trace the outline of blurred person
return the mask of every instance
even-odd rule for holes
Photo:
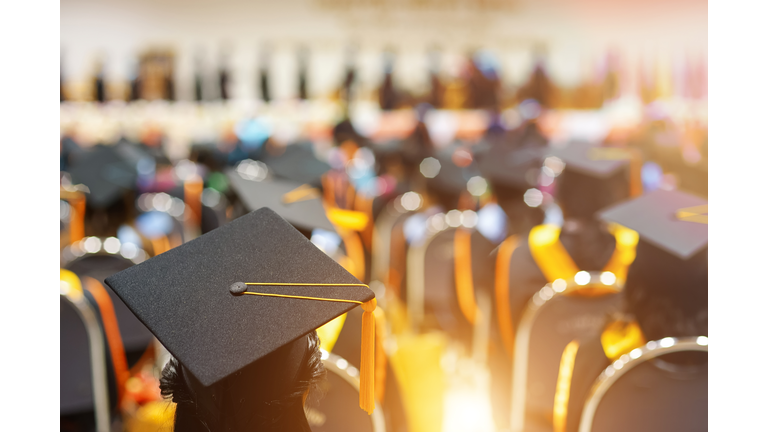
[[[560,423],[566,431],[577,431],[583,407],[592,386],[602,371],[614,361],[649,341],[657,341],[667,337],[689,337],[708,336],[708,247],[706,217],[693,222],[690,216],[681,218],[680,213],[688,208],[706,207],[706,200],[682,192],[657,190],[634,200],[610,208],[602,212],[600,218],[605,221],[618,223],[637,230],[640,236],[636,251],[637,255],[629,269],[624,287],[624,313],[609,320],[601,335],[592,339],[573,341],[577,349],[564,352],[564,363],[572,365],[572,370],[561,370],[557,386],[566,390],[561,400],[568,401],[560,407]],[[669,354],[654,360],[655,365],[674,374],[699,369],[707,364],[706,352]]]
[[[573,268],[586,271],[602,271],[610,266],[622,268],[616,257],[623,256],[616,240],[619,231],[612,232],[607,225],[594,216],[599,210],[629,197],[630,188],[628,164],[621,160],[593,160],[590,155],[592,150],[599,147],[575,141],[565,148],[555,152],[561,171],[556,179],[556,199],[563,216],[562,226],[544,223],[506,239],[496,252],[496,290],[506,290],[509,301],[508,308],[511,322],[502,324],[512,329],[499,329],[501,333],[508,332],[514,335],[529,299],[545,285],[554,281],[561,274]],[[492,399],[497,427],[507,428],[511,393],[512,343],[508,341],[503,344],[507,353],[500,352],[491,357],[492,367],[499,375],[500,379],[491,381]],[[508,280],[499,280],[500,275],[508,274]]]
[[[309,99],[307,84],[308,86],[308,73],[309,49],[305,47],[301,47],[298,51],[298,98],[301,100],[305,100]]]
[[[397,92],[394,86],[393,78],[394,54],[388,51],[383,54],[384,72],[384,79],[379,90],[379,104],[381,109],[387,111],[397,108],[398,102]]]
[[[537,101],[543,108],[553,108],[554,100],[554,94],[556,90],[555,85],[552,83],[545,70],[543,59],[538,59],[528,80],[517,92],[517,99],[520,101],[528,99],[532,99]]]
[[[175,404],[175,410],[169,410],[176,431],[311,431],[304,407],[318,395],[313,391],[325,376],[317,329],[361,304],[364,309],[363,324],[370,326],[376,306],[374,293],[315,246],[278,214],[267,207],[245,215],[221,228],[104,280],[129,306],[174,357],[164,368],[161,380],[161,393]],[[360,375],[360,411],[347,410],[334,413],[350,420],[356,417],[368,422],[374,409],[373,364],[373,334],[364,330],[361,336],[363,358]],[[274,286],[253,286],[259,280],[278,284]],[[305,286],[321,282],[343,286]],[[237,249],[223,246],[238,243]],[[289,317],[291,324],[283,325]]]

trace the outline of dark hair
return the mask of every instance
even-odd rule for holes
[[[173,357],[163,369],[160,386],[162,396],[171,399],[176,405],[174,431],[193,432],[294,431],[311,432],[303,408],[306,397],[318,389],[318,384],[325,378],[325,370],[322,363],[318,334],[314,331],[295,343],[307,342],[307,348],[292,381],[273,386],[264,383],[275,376],[274,370],[285,364],[285,358],[271,354],[240,372],[204,389],[221,398],[219,412],[212,412],[208,405],[200,402],[199,397],[191,387],[202,388],[194,377]]]
[[[621,169],[607,178],[599,178],[574,171],[566,167],[559,177],[557,183],[557,199],[565,217],[574,219],[587,220],[594,219],[594,214],[602,209],[629,197],[629,182],[626,169]]]
[[[634,316],[648,340],[656,340],[665,337],[706,336],[708,332],[708,252],[706,248],[687,260],[683,260],[642,240],[637,245],[637,256],[629,270],[624,289],[627,312]]]

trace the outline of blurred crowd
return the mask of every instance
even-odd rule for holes
[[[376,95],[355,95],[355,69],[350,66],[333,96],[309,99],[301,70],[296,100],[270,100],[268,72],[260,71],[260,100],[230,100],[227,69],[218,71],[218,98],[205,100],[200,77],[196,78],[195,101],[175,101],[173,81],[164,56],[147,57],[121,98],[108,97],[103,77],[97,73],[85,102],[62,90],[60,158],[61,342],[61,431],[103,430],[103,424],[126,431],[168,430],[173,405],[160,395],[158,376],[170,355],[102,280],[212,231],[249,212],[268,205],[375,292],[382,315],[377,318],[377,410],[384,421],[353,430],[427,431],[636,430],[694,430],[706,422],[707,288],[706,229],[707,166],[706,72],[693,67],[675,99],[661,80],[644,80],[628,91],[618,67],[611,61],[600,78],[571,89],[554,85],[540,61],[525,84],[513,90],[502,86],[493,59],[479,52],[468,59],[461,77],[447,81],[435,70],[420,95],[396,88],[390,54],[385,55],[385,75]],[[345,430],[346,410],[330,404],[305,410],[313,430]],[[342,331],[328,356],[359,368],[360,354],[352,348],[359,337]],[[651,364],[619,391],[620,375],[641,361]],[[672,222],[697,225],[685,239],[662,233],[688,230]],[[106,392],[98,391],[96,370],[103,372]],[[579,429],[587,412],[593,429]],[[82,318],[84,306],[96,311],[90,319]]]

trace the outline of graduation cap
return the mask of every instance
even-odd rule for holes
[[[120,199],[125,192],[134,188],[136,184],[137,176],[136,168],[128,161],[115,146],[96,145],[90,150],[82,155],[71,168],[70,172],[73,184],[83,184],[88,187],[90,192],[87,199],[89,204],[95,208],[106,208]]]
[[[286,179],[309,184],[313,186],[320,186],[322,181],[322,176],[331,169],[329,164],[316,158],[313,152],[310,144],[293,144],[285,147],[283,152],[279,155],[270,155],[268,152],[263,158],[263,162],[267,164],[271,171],[277,176]]]
[[[314,245],[274,211],[264,207],[239,218],[198,238],[109,277],[105,281],[169,351],[203,387],[209,387],[243,370],[267,368],[270,376],[281,376],[282,385],[290,387],[295,376],[307,354],[306,335],[358,305],[364,308],[363,324],[360,405],[370,414],[373,409],[373,313],[376,303],[374,293]],[[281,362],[268,361],[274,353],[281,353]],[[267,386],[261,386],[253,391],[275,391]]]
[[[682,260],[686,260],[704,249],[708,243],[708,205],[706,200],[680,191],[655,190],[638,198],[611,207],[600,212],[597,216],[603,221],[617,223],[638,232],[641,239],[673,255]]]
[[[268,207],[300,229],[312,230],[318,228],[328,231],[335,231],[333,224],[329,221],[322,203],[320,190],[308,184],[288,180],[272,179],[259,180],[245,175],[234,169],[228,169],[227,174],[232,188],[250,212],[264,207]]]
[[[548,149],[544,146],[525,146],[514,148],[502,144],[493,145],[477,157],[478,167],[484,176],[490,180],[508,186],[525,189],[536,186],[538,178],[538,172],[541,168],[543,158],[545,157]],[[535,176],[528,175],[531,170],[537,171]]]
[[[565,163],[567,169],[597,178],[608,178],[620,169],[628,164],[629,157],[621,157],[622,153],[616,149],[601,147],[587,142],[575,141],[562,148],[552,149],[551,155],[559,158]]]
[[[463,167],[456,165],[452,159],[455,148],[447,148],[437,154],[436,157],[425,158],[420,165],[420,170],[427,179],[427,185],[440,193],[455,194],[457,195],[467,191],[467,184],[470,178],[480,174],[475,163],[471,163]],[[431,172],[437,171],[435,175],[430,176]]]
[[[559,158],[566,164],[566,169],[600,179],[607,179],[624,167],[629,166],[630,196],[639,196],[642,192],[641,170],[642,166],[642,156],[635,150],[630,148],[601,146],[581,141],[574,141],[565,147],[553,149],[550,154]]]

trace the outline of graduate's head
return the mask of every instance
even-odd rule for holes
[[[310,431],[304,412],[304,402],[323,379],[325,375],[317,333],[314,331],[279,349],[228,377],[208,387],[202,385],[193,374],[175,359],[171,359],[164,369],[161,378],[161,394],[176,404],[174,430],[179,431],[300,431]]]
[[[370,329],[376,304],[373,292],[317,247],[272,209],[262,207],[200,237],[107,278],[106,282],[170,352],[174,359],[164,371],[162,392],[177,403],[176,430],[234,431],[269,430],[310,431],[302,408],[308,393],[323,375],[316,329],[359,305],[365,310],[363,319]],[[362,359],[360,370],[360,406],[369,413],[373,411],[373,366]],[[373,335],[364,333],[361,357],[372,359]]]
[[[627,312],[636,318],[647,340],[656,340],[664,337],[707,336],[708,282],[708,213],[707,200],[679,191],[656,190],[636,199],[612,207],[600,213],[600,218],[606,222],[620,224],[637,232],[639,237],[634,261],[629,268],[624,290]]]

